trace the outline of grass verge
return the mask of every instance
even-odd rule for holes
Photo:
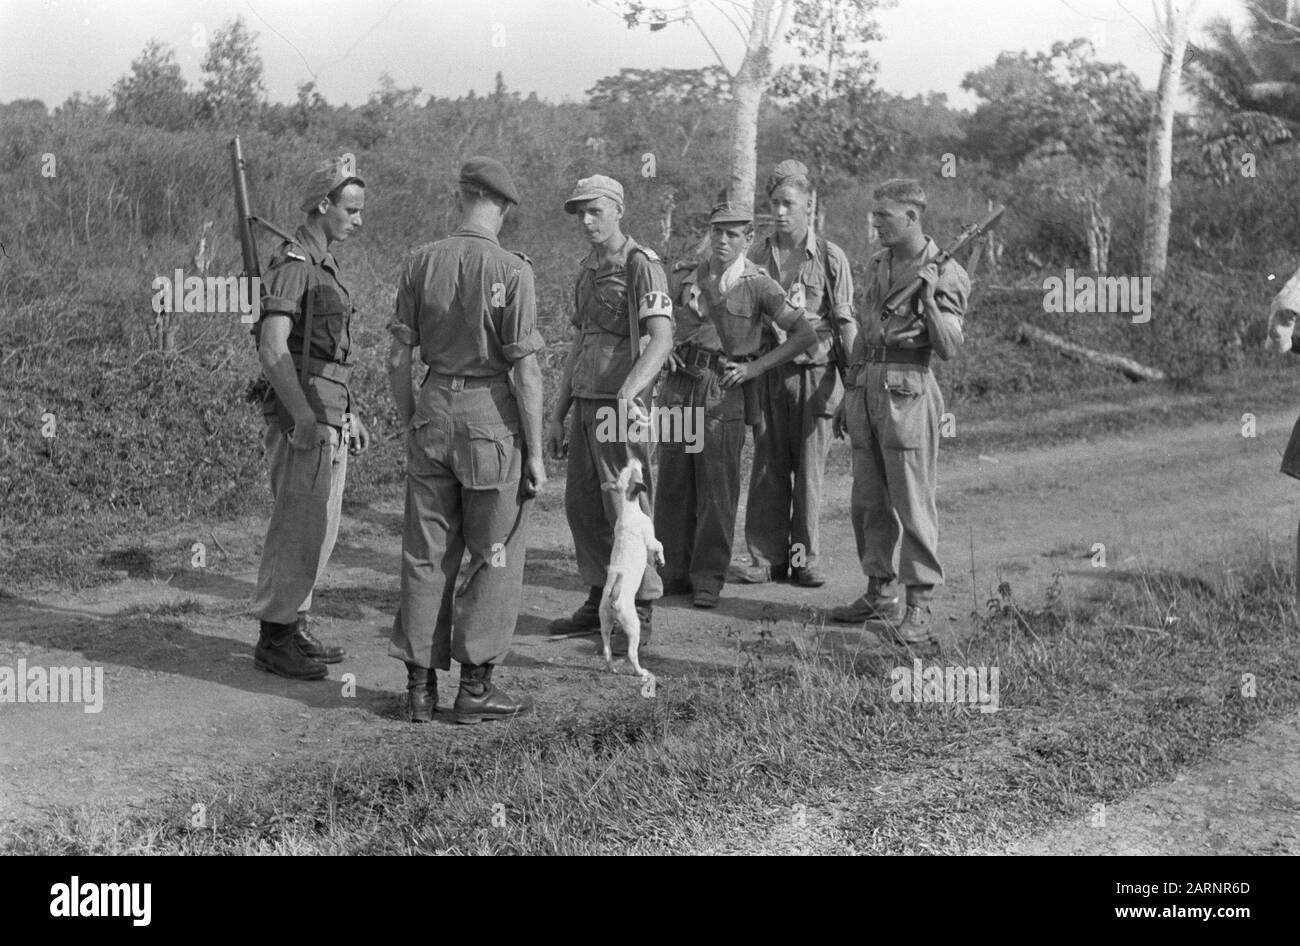
[[[1261,560],[1223,573],[1215,583],[1175,573],[1122,575],[1110,600],[1093,613],[1080,613],[1054,588],[1039,608],[1021,607],[1006,583],[978,617],[975,635],[927,664],[999,669],[999,710],[983,714],[968,705],[893,701],[890,670],[912,664],[911,655],[852,646],[822,627],[807,625],[789,641],[741,640],[733,671],[662,684],[650,700],[632,694],[593,717],[527,721],[471,738],[445,738],[446,729],[358,749],[337,760],[234,773],[122,818],[109,808],[64,809],[20,828],[0,845],[6,854],[474,853],[479,854],[794,853],[806,850],[869,853],[995,851],[1064,819],[1084,818],[1093,802],[1112,802],[1202,759],[1217,745],[1300,705],[1300,637],[1295,633],[1294,582],[1268,552]],[[207,799],[202,827],[191,824],[194,799]]]

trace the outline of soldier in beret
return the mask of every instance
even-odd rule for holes
[[[711,258],[676,278],[673,292],[678,346],[670,358],[670,374],[659,394],[658,407],[667,410],[704,410],[703,447],[698,453],[687,453],[682,443],[660,444],[659,488],[673,500],[655,507],[655,533],[664,546],[664,584],[666,593],[693,593],[694,607],[716,608],[730,561],[740,484],[740,462],[746,424],[758,424],[758,401],[752,383],[817,343],[816,332],[801,308],[791,305],[783,288],[746,257],[754,233],[752,210],[729,199],[724,193],[710,215]],[[777,327],[788,337],[773,349],[765,347],[765,328]]]
[[[262,406],[267,424],[263,442],[270,466],[274,507],[262,553],[253,612],[260,620],[260,638],[255,650],[255,666],[295,680],[325,678],[326,664],[343,660],[343,648],[324,644],[313,636],[307,623],[313,589],[328,561],[337,537],[349,453],[358,454],[367,448],[370,434],[356,413],[347,382],[351,364],[350,322],[355,311],[331,246],[344,241],[361,228],[366,185],[359,177],[347,175],[341,158],[320,163],[302,184],[300,209],[308,215],[291,242],[281,243],[264,274],[260,321],[257,327],[260,363],[270,385]]]
[[[816,235],[811,228],[813,193],[806,166],[795,160],[780,161],[765,185],[775,224],[774,232],[751,249],[749,258],[783,287],[792,306],[804,309],[818,334],[817,345],[764,375],[758,385],[762,422],[754,428],[755,442],[746,513],[746,540],[754,565],[735,569],[740,580],[755,583],[789,578],[804,587],[819,587],[826,581],[819,567],[819,515],[825,466],[832,437],[832,418],[844,392],[834,362],[831,332],[839,332],[844,352],[850,351],[857,333],[852,311],[853,285],[848,258],[839,246]],[[784,340],[784,333],[774,325],[768,345],[772,347]]]
[[[531,262],[521,253],[504,250],[497,241],[501,225],[521,198],[507,170],[493,158],[473,157],[460,170],[457,199],[462,224],[450,237],[418,248],[401,270],[388,371],[398,414],[406,430],[407,482],[399,612],[395,616],[389,654],[403,661],[408,671],[406,713],[413,723],[431,720],[438,707],[437,670],[449,670],[453,657],[460,665],[460,685],[454,705],[455,721],[469,723],[517,716],[532,709],[532,699],[515,699],[493,686],[493,669],[509,652],[521,601],[529,500],[546,484],[542,447],[542,376],[537,354],[545,346],[536,324],[535,286]],[[428,373],[417,395],[411,377],[412,349],[418,347]]]
[[[563,374],[547,438],[553,457],[568,457],[565,504],[581,578],[589,588],[588,599],[569,617],[552,622],[549,630],[557,635],[599,631],[600,620],[598,611],[612,549],[617,510],[613,493],[600,487],[614,481],[632,457],[641,461],[646,490],[639,495],[645,512],[652,515],[655,493],[651,471],[649,436],[605,437],[611,427],[624,432],[629,424],[602,422],[610,416],[649,423],[650,389],[672,346],[673,321],[665,271],[657,254],[621,231],[625,195],[621,183],[607,176],[597,175],[580,180],[563,208],[577,217],[592,250],[583,263],[575,286],[573,324],[577,330]],[[643,647],[651,638],[653,601],[663,595],[662,584],[653,562],[649,564],[635,598]],[[573,416],[567,432],[564,424],[572,406]]]

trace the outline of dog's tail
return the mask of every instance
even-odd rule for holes
[[[620,571],[613,576],[613,580],[608,586],[605,597],[608,602],[618,598],[620,594],[624,576]]]

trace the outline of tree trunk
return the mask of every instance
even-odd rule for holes
[[[1177,92],[1188,41],[1188,20],[1197,0],[1188,0],[1180,10],[1173,0],[1164,0],[1164,24],[1158,24],[1164,34],[1164,54],[1157,91],[1157,99],[1149,131],[1145,193],[1144,229],[1142,259],[1145,274],[1151,275],[1158,285],[1166,270],[1171,212],[1172,160],[1172,144]]]
[[[1031,341],[1048,346],[1073,359],[1086,361],[1109,369],[1118,370],[1132,381],[1165,380],[1165,374],[1160,370],[1146,366],[1126,357],[1087,348],[1021,321],[1018,325],[1018,337],[1022,340]]]
[[[772,72],[773,55],[783,41],[794,0],[754,0],[751,28],[744,58],[734,79],[732,88],[734,107],[730,152],[729,196],[731,200],[752,207],[756,188],[756,150],[758,117],[763,95]]]

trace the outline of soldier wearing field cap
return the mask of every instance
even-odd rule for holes
[[[460,686],[454,705],[455,721],[468,723],[514,717],[532,709],[531,699],[513,699],[493,686],[493,669],[509,652],[520,607],[529,501],[546,482],[542,451],[542,377],[537,355],[544,344],[536,325],[535,286],[531,263],[523,254],[502,249],[498,241],[500,227],[520,196],[506,169],[494,159],[474,156],[461,166],[456,197],[462,224],[450,237],[416,249],[400,273],[388,371],[399,417],[406,429],[407,481],[399,607],[388,652],[407,667],[406,717],[415,723],[431,720],[438,707],[437,670],[449,670],[452,658],[460,664]],[[417,395],[411,377],[412,349],[418,347],[428,373]]]
[[[783,289],[746,257],[754,231],[752,210],[722,195],[710,214],[710,259],[675,276],[673,291],[678,345],[670,359],[670,373],[659,394],[658,405],[662,410],[704,411],[703,448],[691,454],[682,443],[660,443],[659,485],[663,495],[672,499],[656,505],[655,532],[664,547],[664,584],[666,594],[692,593],[695,607],[716,607],[730,560],[740,485],[740,462],[746,424],[757,425],[759,406],[755,384],[766,374],[816,344],[816,333],[801,308],[791,305]],[[765,330],[774,326],[787,335],[774,349],[765,345]]]
[[[366,186],[337,157],[318,164],[300,187],[300,209],[308,215],[291,242],[281,243],[264,273],[260,320],[256,328],[261,366],[270,385],[262,406],[267,424],[263,444],[269,460],[274,507],[265,540],[252,610],[261,622],[254,664],[263,670],[294,679],[323,679],[327,664],[343,660],[344,649],[317,641],[307,624],[314,586],[325,569],[337,537],[349,453],[358,454],[367,448],[370,434],[356,413],[348,382],[352,362],[350,326],[355,309],[330,246],[345,241],[360,228]]]
[[[736,568],[737,578],[752,583],[790,578],[804,587],[818,587],[826,581],[819,567],[819,519],[825,464],[832,436],[831,420],[844,392],[834,363],[831,331],[839,331],[845,352],[850,351],[857,332],[852,313],[853,288],[849,262],[840,246],[817,237],[811,228],[813,191],[805,164],[787,159],[776,165],[765,186],[776,229],[750,250],[749,258],[784,288],[792,306],[803,308],[818,334],[818,344],[764,375],[757,385],[762,420],[754,429],[754,453],[748,493],[745,534],[753,565]],[[773,326],[769,346],[784,342],[784,332]]]
[[[837,437],[847,431],[853,450],[851,513],[856,545],[868,589],[856,600],[831,612],[835,620],[847,623],[878,622],[894,642],[929,651],[937,645],[931,624],[932,591],[944,578],[938,555],[938,522],[935,489],[943,398],[930,367],[932,354],[949,360],[963,343],[963,320],[971,285],[965,270],[952,259],[938,269],[939,247],[924,233],[925,192],[916,180],[897,179],[884,182],[873,193],[872,223],[884,248],[869,259],[858,334],[851,358],[850,386],[834,420]],[[895,296],[919,277],[924,287],[895,312]],[[904,607],[900,608],[897,583],[905,587]]]
[[[652,515],[656,492],[651,474],[649,437],[607,437],[610,427],[626,432],[630,424],[601,422],[609,417],[649,422],[650,389],[672,346],[673,321],[665,271],[657,254],[621,232],[625,193],[619,182],[601,174],[580,180],[563,208],[577,218],[592,250],[583,262],[575,285],[573,322],[576,332],[561,381],[547,438],[553,457],[568,456],[565,505],[581,579],[589,588],[588,598],[570,617],[551,622],[552,634],[595,633],[600,628],[599,605],[613,544],[613,530],[617,515],[615,495],[601,485],[613,482],[632,457],[640,460],[647,489],[639,495],[645,512]],[[643,646],[652,634],[652,602],[662,596],[662,584],[653,563],[649,564],[635,598]],[[572,407],[572,417],[567,432],[564,424]]]

